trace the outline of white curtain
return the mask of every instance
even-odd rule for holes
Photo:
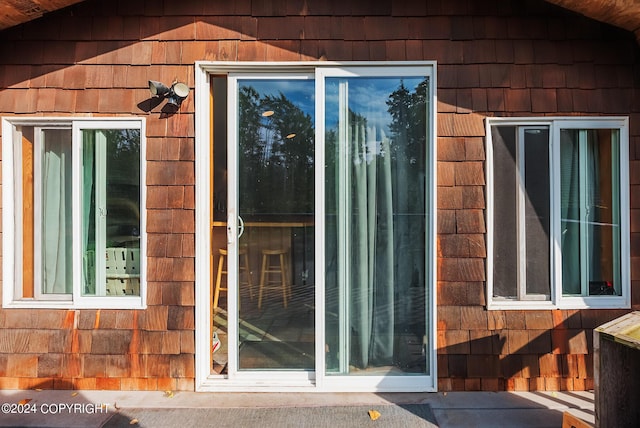
[[[43,201],[42,212],[42,246],[43,293],[52,293],[56,294],[71,293],[72,288],[71,277],[71,217],[71,133],[67,130],[44,130],[43,134],[44,144],[42,194]]]
[[[349,285],[352,340],[351,359],[350,364],[365,368],[371,365],[384,365],[392,363],[394,347],[394,244],[391,164],[388,140],[382,131],[378,134],[374,127],[365,128],[364,119],[354,119],[354,123],[350,127],[350,140],[349,144],[352,148],[352,188],[353,208],[351,245],[352,277]]]
[[[93,222],[91,217],[92,213],[91,209],[94,204],[92,198],[95,156],[95,131],[84,131],[83,135],[82,154],[83,152],[82,167],[82,226],[83,266],[84,294],[95,294],[96,270],[95,248],[90,248],[95,246],[93,242],[90,243],[90,227]]]
[[[569,130],[561,130],[561,208],[562,230],[561,240],[562,256],[563,294],[581,294],[580,268],[580,233],[579,180],[580,176],[579,165],[579,146],[577,140]]]
[[[604,278],[602,270],[602,257],[609,258],[612,254],[603,254],[601,233],[611,233],[611,226],[603,223],[600,215],[602,209],[609,210],[611,204],[611,200],[601,200],[600,189],[600,146],[597,133],[584,130],[561,130],[561,205],[562,227],[562,255],[563,293],[572,295],[589,294],[588,286],[590,281],[601,281],[614,278]]]

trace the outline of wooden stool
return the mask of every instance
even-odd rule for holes
[[[227,275],[228,273],[225,266],[225,261],[228,254],[227,249],[219,248],[219,260],[216,278],[213,301],[213,308],[217,308],[218,304],[220,291],[228,291],[227,286],[222,287],[222,274]],[[246,281],[242,282],[239,277],[239,286],[245,284],[249,287],[250,298],[253,299],[253,287],[251,279],[251,273],[250,271],[248,257],[246,248],[240,248],[238,253],[240,266],[239,267],[239,276],[244,272],[246,276]]]
[[[261,276],[259,288],[258,308],[261,308],[263,295],[263,290],[268,289],[281,290],[283,295],[283,305],[286,309],[291,293],[290,286],[287,281],[287,255],[288,251],[284,249],[264,249],[262,252],[262,261]],[[272,264],[272,257],[278,257],[277,264]],[[279,279],[272,279],[271,275],[279,275]]]

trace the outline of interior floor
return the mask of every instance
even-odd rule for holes
[[[239,353],[238,370],[253,370],[258,369],[271,370],[313,370],[315,357],[314,342],[315,338],[313,293],[305,293],[302,286],[298,287],[294,285],[293,290],[285,308],[283,302],[282,294],[272,290],[264,292],[260,307],[258,307],[258,297],[255,291],[252,299],[247,291],[241,294],[239,321]],[[214,312],[213,326],[221,345],[213,354],[213,373],[218,374],[226,374],[228,359],[228,322],[226,298],[220,299],[219,306]],[[313,290],[313,286],[306,287]]]
[[[299,290],[299,294],[294,294],[285,309],[280,294],[273,292],[263,295],[262,307],[258,308],[258,298],[254,295],[253,300],[246,291],[241,297],[239,328],[238,370],[294,370],[311,371],[315,370],[315,330],[313,297]],[[426,362],[425,358],[426,344],[414,334],[408,332],[396,336],[395,346],[399,349],[398,356],[392,365],[373,366],[361,368],[352,365],[348,366],[348,374],[354,376],[424,374]],[[214,312],[214,329],[221,344],[213,354],[212,374],[227,375],[229,353],[228,316],[226,309],[226,298],[220,300],[220,305]]]

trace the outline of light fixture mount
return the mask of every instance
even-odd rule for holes
[[[188,95],[190,90],[188,86],[184,83],[176,81],[172,83],[171,88],[158,81],[149,80],[148,82],[150,91],[153,97],[166,98],[168,104],[173,106],[176,108],[180,108],[181,104]]]

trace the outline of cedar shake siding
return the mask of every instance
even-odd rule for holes
[[[89,0],[0,32],[0,116],[95,117],[139,116],[146,118],[147,250],[147,310],[108,310],[0,309],[0,388],[110,389],[119,390],[195,390],[195,227],[194,90],[174,115],[151,103],[147,80],[182,81],[194,88],[194,61],[409,61],[430,60],[437,61],[437,216],[437,341],[439,390],[583,390],[593,388],[592,328],[624,314],[629,310],[486,310],[485,118],[501,116],[547,116],[608,115],[629,116],[630,207],[631,242],[631,294],[633,309],[640,310],[640,117],[639,47],[632,33],[584,17],[542,1],[394,0],[285,0],[279,1],[131,0],[123,1]]]

